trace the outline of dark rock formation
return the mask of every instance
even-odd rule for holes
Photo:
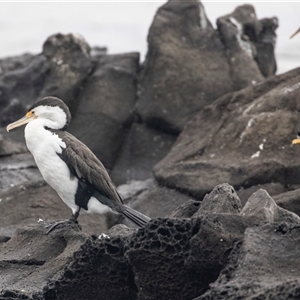
[[[30,297],[34,294],[38,294],[43,291],[41,288],[46,285],[50,278],[58,276],[71,261],[74,254],[86,240],[90,239],[88,236],[80,232],[77,225],[70,225],[63,229],[57,229],[55,233],[45,234],[46,230],[44,224],[40,224],[18,229],[13,237],[6,243],[2,243],[0,249],[0,263],[1,267],[0,278],[0,297],[12,297],[14,291],[18,294],[24,295],[23,298],[15,297],[15,299],[24,299],[25,296]]]
[[[251,5],[243,5],[230,14],[219,18],[215,31],[207,18],[203,6],[198,0],[180,2],[171,0],[158,10],[148,35],[149,51],[140,72],[139,53],[108,55],[105,48],[91,48],[80,36],[56,34],[48,38],[40,55],[26,55],[0,60],[0,299],[56,300],[65,299],[137,300],[236,299],[298,299],[300,286],[298,270],[300,214],[299,202],[300,190],[285,192],[299,187],[300,148],[291,145],[291,141],[300,127],[298,115],[300,108],[299,86],[300,69],[266,79],[277,71],[274,55],[277,23],[277,18],[257,20],[254,9]],[[81,215],[78,220],[80,225],[69,223],[61,224],[47,235],[46,230],[53,220],[70,218],[71,212],[51,188],[42,181],[32,157],[19,142],[24,143],[23,130],[17,130],[9,135],[16,143],[7,139],[4,126],[25,114],[28,105],[45,95],[59,96],[70,106],[73,116],[70,131],[90,147],[109,169],[115,182],[122,185],[118,189],[126,204],[153,218],[144,228],[136,229],[116,214],[98,215]]]
[[[296,189],[296,190],[283,193],[277,195],[273,197],[273,198],[277,205],[283,208],[295,213],[300,216],[300,190],[298,189]]]
[[[9,123],[21,117],[26,110],[27,106],[34,102],[41,92],[48,70],[45,57],[43,55],[39,55],[32,57],[23,55],[17,60],[15,57],[1,61],[0,84],[0,125],[5,126]]]
[[[266,77],[272,76],[276,73],[277,67],[275,56],[275,51],[276,35],[275,31],[278,26],[278,19],[275,17],[271,18],[266,18],[262,19],[257,22],[250,20],[246,22],[243,22],[244,32],[249,38],[255,47],[256,51],[256,55],[254,57],[259,67],[262,74]]]
[[[159,9],[150,29],[148,37],[149,49],[142,69],[140,83],[140,97],[137,103],[138,112],[144,121],[151,126],[176,133],[180,132],[188,120],[198,112],[206,105],[211,103],[220,96],[232,91],[238,90],[261,81],[263,77],[255,60],[255,48],[244,33],[243,22],[251,20],[256,26],[261,25],[256,18],[254,8],[248,4],[238,8],[231,14],[218,19],[218,31],[215,31],[205,14],[204,7],[197,1],[180,2],[176,1],[169,1]],[[261,64],[265,63],[264,70],[270,65],[269,61],[263,62],[260,55],[259,60]],[[275,38],[274,34],[267,32],[264,36]],[[265,50],[261,46],[260,53]]]
[[[176,137],[172,135],[153,129],[142,123],[133,123],[126,136],[123,144],[115,163],[111,173],[112,178],[116,184],[122,184],[134,180],[145,180],[153,177],[152,172],[153,166],[161,160],[168,152],[175,141]]]
[[[62,99],[70,107],[71,112],[76,104],[76,96],[83,82],[92,71],[93,66],[89,52],[90,48],[82,36],[75,34],[70,34],[64,35],[59,33],[51,36],[46,40],[43,46],[43,54],[46,59],[46,64],[49,70],[46,77],[43,88],[39,96],[40,98],[51,95]]]
[[[299,91],[300,69],[296,69],[286,73],[269,79],[255,86],[247,88],[237,92],[223,96],[211,105],[207,106],[187,125],[166,157],[154,167],[155,176],[160,183],[169,187],[190,193],[200,199],[216,185],[223,181],[228,182],[236,188],[246,188],[260,184],[272,183],[278,183],[285,187],[300,184],[297,176],[300,164],[297,145],[292,146],[291,141],[299,128],[299,119],[297,113],[300,104]]]
[[[92,74],[87,79],[78,96],[77,106],[71,123],[70,130],[74,135],[88,146],[101,160],[106,167],[111,169],[118,154],[126,133],[126,129],[131,124],[133,117],[133,110],[136,100],[136,93],[137,73],[139,61],[139,53],[129,53],[120,55],[103,55],[98,58],[97,64]]]
[[[109,236],[96,238],[80,233],[78,225],[69,223],[58,227],[49,234],[45,234],[47,222],[18,229],[9,241],[3,241],[0,246],[0,297],[9,297],[17,299],[113,299],[179,299],[236,299],[239,295],[244,298],[253,294],[265,295],[269,293],[283,295],[289,291],[296,293],[297,264],[298,256],[297,248],[300,218],[276,205],[266,192],[262,190],[252,196],[240,213],[238,207],[240,202],[232,187],[227,184],[223,184],[216,187],[204,200],[212,205],[203,203],[203,207],[193,204],[197,209],[192,218],[171,218],[153,219],[144,228],[133,230],[119,224],[107,231]],[[191,201],[175,210],[177,215],[188,213],[185,207],[190,206]],[[280,288],[286,282],[284,290]]]
[[[7,140],[4,136],[0,134],[0,157],[6,156],[14,154],[18,154],[27,152],[26,146],[22,143],[18,143],[10,140]]]
[[[244,238],[242,244],[237,244],[231,256],[230,262],[221,274],[218,280],[210,286],[210,290],[202,296],[194,299],[196,300],[229,299],[298,299],[300,296],[299,266],[298,249],[300,245],[299,232],[299,224],[280,223],[256,228],[248,228],[245,232]]]
[[[28,181],[41,179],[40,173],[37,169],[33,158],[31,154],[27,153],[23,153],[17,155],[1,157],[0,172],[0,192],[7,191],[12,187],[16,185],[27,183]],[[10,194],[13,198],[14,193]]]

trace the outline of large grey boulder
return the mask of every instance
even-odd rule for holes
[[[157,180],[163,185],[190,193],[200,199],[217,184],[224,181],[234,186],[235,189],[246,188],[260,184],[279,183],[284,187],[288,186],[299,185],[299,171],[300,163],[299,154],[300,148],[291,144],[300,126],[300,120],[297,113],[300,103],[299,92],[300,68],[271,78],[261,83],[243,90],[225,95],[210,105],[205,107],[192,121],[187,124],[167,156],[155,166],[154,173]]]
[[[137,111],[143,120],[150,126],[175,133],[179,133],[187,122],[204,107],[226,93],[240,89],[263,80],[264,78],[255,59],[255,47],[245,35],[243,22],[250,19],[255,25],[259,26],[253,6],[245,5],[240,7],[230,15],[225,16],[218,19],[218,31],[214,30],[205,13],[203,5],[198,1],[174,1],[170,0],[166,4],[159,8],[150,29],[148,37],[148,52],[141,71],[140,80],[140,95],[137,105]]]

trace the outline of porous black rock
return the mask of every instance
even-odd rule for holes
[[[133,280],[131,269],[124,254],[124,241],[118,237],[98,239],[87,239],[74,254],[73,261],[64,270],[61,274],[47,284],[43,290],[43,299],[47,300],[58,299],[71,299],[75,300],[84,299],[101,299],[105,300],[112,299],[120,299],[129,300],[136,299],[137,290]]]

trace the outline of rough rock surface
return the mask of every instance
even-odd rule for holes
[[[18,229],[10,240],[5,243],[5,236],[0,246],[0,260],[1,278],[0,297],[9,297],[17,299],[124,299],[193,299],[202,295],[206,299],[234,299],[240,295],[248,296],[257,293],[263,297],[269,294],[279,295],[293,292],[296,296],[298,254],[297,249],[300,221],[299,217],[277,206],[265,191],[261,190],[251,197],[241,213],[239,207],[240,201],[232,187],[227,184],[220,184],[204,200],[203,207],[191,201],[175,210],[172,215],[185,216],[187,206],[194,206],[195,214],[188,214],[193,218],[163,218],[153,219],[145,227],[138,230],[130,229],[123,225],[116,225],[107,232],[109,236],[91,237],[79,232],[80,228],[76,225],[70,223],[59,227],[47,235],[44,223]],[[271,277],[269,269],[273,270]]]
[[[300,68],[271,78],[261,83],[234,93],[223,96],[210,105],[205,107],[185,128],[166,157],[155,166],[154,173],[157,180],[164,185],[187,192],[201,199],[205,193],[213,189],[213,187],[223,181],[227,182],[235,187],[235,189],[246,188],[260,184],[272,183],[278,183],[285,187],[291,187],[300,183],[297,176],[300,165],[299,154],[300,149],[296,145],[292,147],[291,142],[300,127],[298,113],[300,103],[299,92]]]
[[[39,181],[27,181],[27,182],[16,186],[4,192],[0,193],[0,235],[8,236],[12,236],[16,229],[29,224],[37,224],[38,221],[52,221],[71,218],[71,210],[65,205],[53,189],[40,179]],[[81,214],[78,220],[85,233],[98,235],[107,231],[106,218],[103,216],[99,215]]]
[[[5,126],[9,123],[24,115],[27,106],[35,101],[39,95],[43,87],[45,78],[47,74],[48,70],[45,57],[43,55],[39,55],[32,57],[23,55],[18,60],[14,57],[0,62],[2,72],[0,72],[0,125]]]
[[[10,291],[17,291],[29,296],[42,292],[41,287],[45,286],[49,279],[58,275],[72,259],[73,255],[87,239],[91,239],[86,235],[81,233],[77,225],[69,226],[63,229],[56,230],[55,233],[45,234],[45,227],[43,223],[39,225],[34,225],[18,229],[13,237],[7,243],[1,244],[0,251],[0,297],[8,297],[9,293],[7,290],[9,286]]]
[[[243,5],[230,14],[219,18],[215,31],[207,18],[202,4],[197,1],[178,1],[170,0],[158,10],[149,33],[149,51],[140,73],[139,56],[136,52],[109,56],[104,48],[91,47],[81,38],[74,34],[49,36],[40,55],[26,55],[0,60],[0,191],[0,299],[55,300],[65,299],[138,300],[162,299],[298,299],[300,295],[298,239],[300,225],[299,190],[282,193],[299,187],[300,148],[290,144],[300,127],[299,115],[300,105],[299,91],[300,69],[264,80],[275,73],[276,67],[274,56],[277,22],[276,18],[257,20],[252,5]],[[88,145],[109,168],[116,183],[127,183],[118,188],[120,193],[128,205],[153,218],[144,228],[137,229],[126,227],[116,215],[80,215],[79,225],[68,223],[60,225],[47,235],[46,230],[53,220],[70,218],[71,211],[48,185],[43,182],[30,154],[25,151],[23,129],[11,132],[9,137],[23,145],[9,141],[5,128],[8,123],[24,115],[27,106],[40,97],[49,94],[60,97],[70,106],[73,116],[71,132]],[[153,179],[151,171],[156,163],[154,173],[159,185]],[[169,151],[179,132],[180,136]]]
[[[168,152],[176,139],[176,136],[153,129],[142,123],[133,123],[128,132],[125,138],[125,140],[122,146],[111,173],[112,178],[117,185],[125,183],[134,180],[145,180],[153,177],[153,171],[152,173],[153,166],[161,160]]]
[[[26,146],[24,144],[15,142],[7,139],[2,135],[0,133],[0,157],[6,156],[14,154],[18,154],[22,153],[27,152]]]
[[[300,243],[299,233],[300,229],[299,224],[280,223],[256,228],[249,228],[245,231],[245,235],[242,244],[238,244],[235,248],[231,256],[230,262],[221,274],[218,280],[210,286],[210,290],[201,297],[195,298],[195,300],[222,299],[230,300],[237,299],[299,299],[300,295],[299,267],[298,250]]]
[[[136,100],[136,93],[137,73],[139,61],[139,53],[129,53],[120,55],[103,55],[99,57],[93,72],[86,80],[78,96],[77,106],[69,130],[72,133],[92,150],[107,168],[111,169],[125,137],[126,131],[133,119],[133,110]]]
[[[46,59],[46,64],[49,70],[45,79],[43,89],[39,96],[40,98],[51,95],[61,98],[69,107],[72,113],[74,107],[76,104],[75,100],[78,92],[83,82],[92,71],[93,65],[90,55],[90,48],[82,36],[75,34],[68,34],[64,35],[59,33],[49,37],[45,42],[43,46],[43,54]],[[37,99],[33,99],[33,102]]]
[[[41,179],[40,173],[37,169],[33,158],[31,154],[27,153],[16,154],[18,155],[0,157],[0,193],[9,190],[10,188],[20,184],[27,183],[28,181],[32,181]],[[10,143],[10,141],[7,142]]]
[[[240,89],[264,79],[254,58],[255,49],[251,49],[252,44],[245,37],[242,20],[249,19],[258,26],[259,22],[256,18],[254,8],[249,5],[239,7],[232,14],[218,19],[218,31],[214,30],[204,11],[204,7],[197,1],[168,1],[164,6],[160,7],[151,26],[148,37],[149,49],[142,69],[140,83],[140,97],[137,103],[138,112],[144,121],[151,126],[176,133],[180,132],[187,121],[205,106],[226,93]]]
[[[277,205],[283,208],[295,213],[300,216],[300,189],[297,189],[293,191],[284,192],[286,193],[281,193],[275,196],[273,196],[273,198]]]

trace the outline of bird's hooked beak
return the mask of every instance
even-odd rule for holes
[[[36,119],[36,117],[32,111],[29,111],[25,116],[18,120],[10,124],[6,127],[7,132],[8,132],[15,128],[19,127],[28,123],[34,119]]]

